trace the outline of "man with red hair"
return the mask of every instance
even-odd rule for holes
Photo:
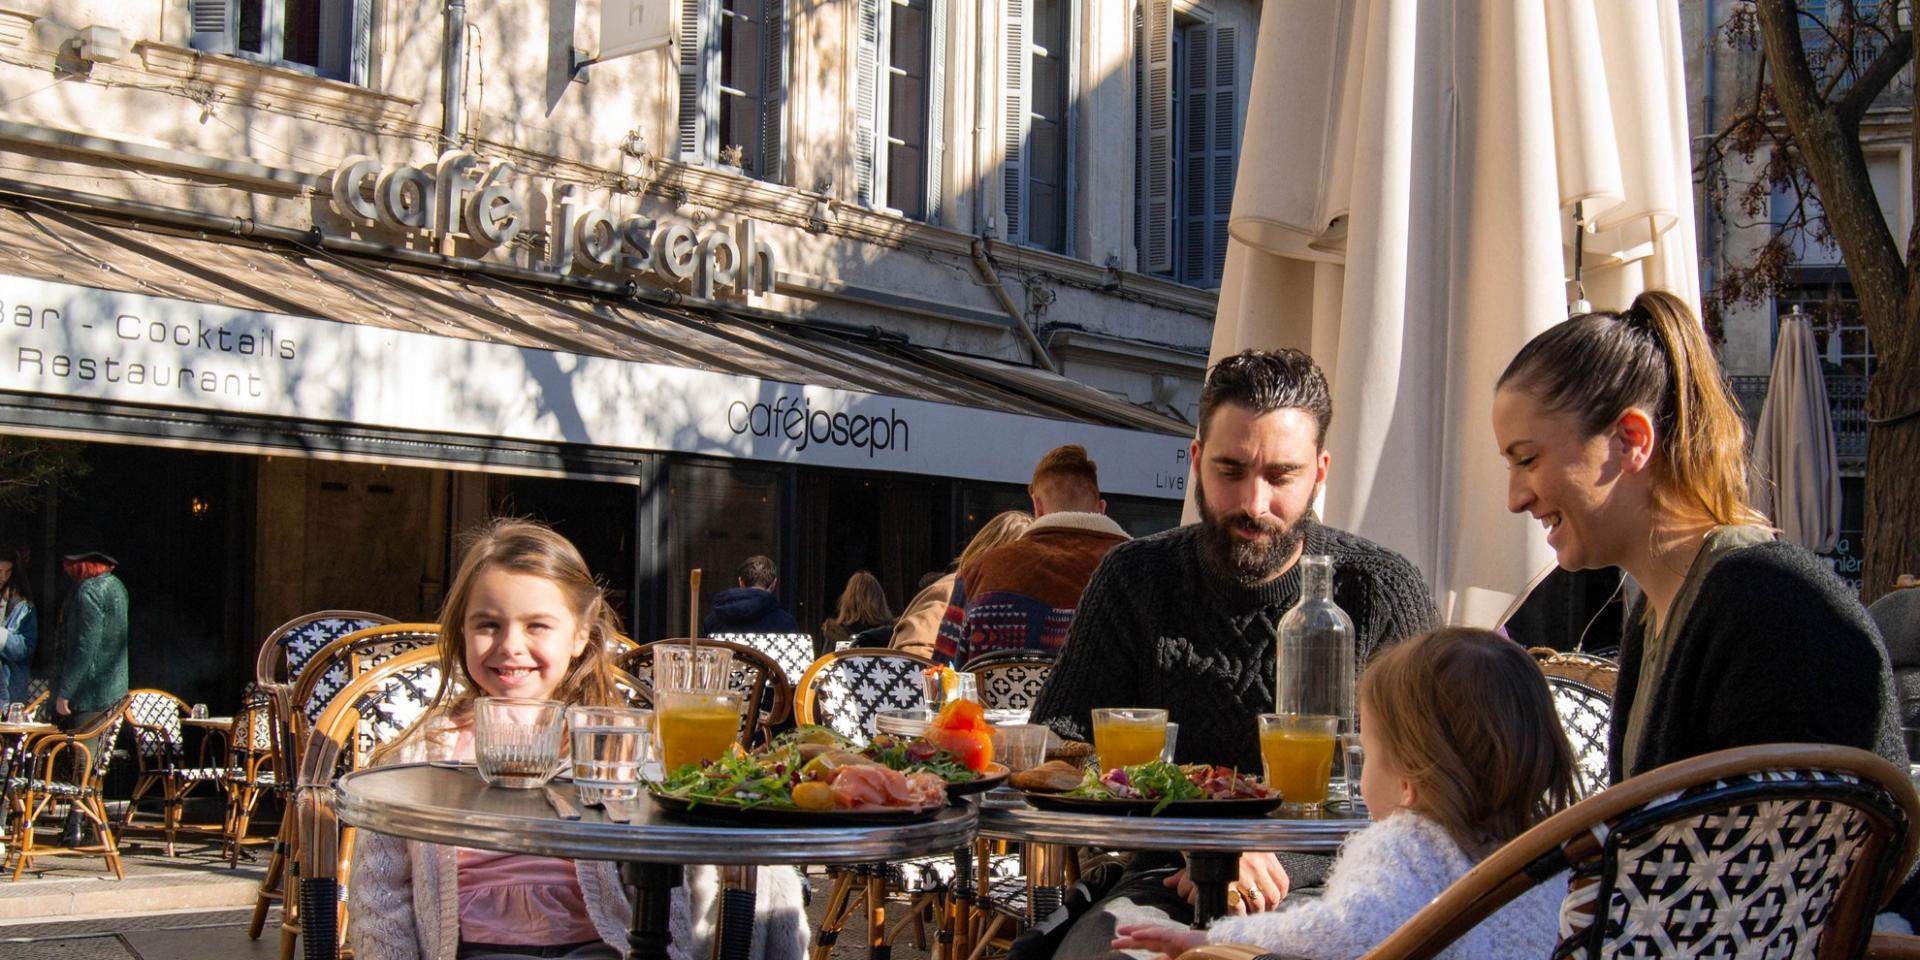
[[[54,712],[61,729],[72,731],[87,728],[128,694],[128,592],[113,572],[119,563],[98,548],[92,536],[76,536],[71,549],[62,556],[63,571],[77,584],[60,612],[57,633],[62,664],[53,688]],[[82,819],[77,809],[69,814],[62,837],[63,846],[80,846]],[[97,740],[89,744],[91,752],[112,747]],[[82,754],[75,753],[76,765]]]

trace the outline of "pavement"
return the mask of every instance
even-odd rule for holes
[[[121,845],[126,880],[115,880],[98,857],[50,857],[41,860],[16,883],[0,878],[0,960],[279,960],[278,905],[270,908],[260,940],[249,940],[246,932],[264,866],[266,847],[257,848],[257,861],[230,868],[219,858],[217,844],[180,843],[175,858],[166,858],[155,843],[135,840]],[[832,957],[850,960],[868,955],[855,920],[834,949]],[[910,929],[900,935],[891,955],[898,960],[927,960],[928,953],[916,947]],[[826,903],[829,880],[815,873],[811,920],[816,930]],[[890,914],[897,918],[901,907],[890,903]]]

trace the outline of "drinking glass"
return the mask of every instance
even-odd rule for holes
[[[1034,724],[1010,724],[996,727],[993,736],[993,755],[1013,773],[1033,768],[1044,762],[1049,731],[1046,726]]]
[[[209,717],[209,709],[207,704],[203,703],[194,703],[190,709],[190,714],[193,719],[205,719]]]
[[[652,711],[635,708],[574,706],[566,711],[571,734],[573,778],[582,802],[592,805],[609,800],[630,800],[638,797],[641,766],[646,760],[648,734],[652,721]]]
[[[921,674],[923,693],[929,713],[937,714],[950,701],[963,699],[983,703],[978,690],[978,677],[974,674],[949,670],[935,670]]]
[[[668,775],[688,764],[696,765],[721,759],[738,737],[743,696],[734,692],[665,691],[657,695],[655,703],[655,721],[659,739],[663,772]]]
[[[1364,764],[1364,752],[1357,734],[1344,734],[1340,736],[1344,744],[1345,782],[1348,789],[1348,799],[1358,815],[1365,815],[1366,805],[1361,792],[1361,787]]]
[[[558,701],[540,699],[481,697],[476,700],[474,740],[476,764],[483,778],[491,785],[517,789],[530,789],[544,785],[558,772],[565,705]]]
[[[1168,762],[1174,762],[1177,741],[1179,730],[1179,723],[1170,721],[1166,725],[1166,730],[1163,747],[1159,759]]]
[[[16,724],[25,723],[27,719],[26,704],[19,702],[14,702],[7,706],[5,717],[6,722]]]
[[[1160,757],[1166,745],[1168,711],[1161,709],[1133,708],[1101,708],[1092,711],[1094,746],[1102,770],[1147,763]]]
[[[732,653],[726,649],[704,644],[696,647],[684,643],[655,646],[653,661],[653,680],[656,691],[716,693],[726,692],[730,685]]]
[[[1341,718],[1335,715],[1263,714],[1259,718],[1260,748],[1268,787],[1279,791],[1287,806],[1316,809],[1325,803],[1336,750],[1337,733]]]

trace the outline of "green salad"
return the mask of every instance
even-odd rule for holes
[[[1075,798],[1103,800],[1158,800],[1151,812],[1157,814],[1176,801],[1208,799],[1209,793],[1191,778],[1188,770],[1167,761],[1152,761],[1144,764],[1113,769],[1102,773],[1094,769],[1088,770],[1081,784],[1062,795]]]
[[[957,756],[922,739],[906,739],[884,734],[875,737],[869,745],[859,751],[863,755],[895,770],[905,773],[928,772],[939,776],[949,783],[964,783],[979,779],[979,775],[967,767]]]

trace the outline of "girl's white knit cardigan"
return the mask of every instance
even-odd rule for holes
[[[358,960],[455,960],[459,942],[456,848],[418,842],[362,830],[357,832],[349,884],[348,940]],[[759,869],[752,957],[756,960],[802,960],[810,934],[797,873],[787,866]],[[709,956],[719,889],[717,869],[706,866],[686,866],[683,884],[672,892],[669,956],[676,960],[702,960]],[[576,860],[576,870],[589,916],[600,938],[626,956],[632,901],[613,862]],[[389,763],[452,759],[453,727],[442,717],[422,724],[399,746]]]
[[[1405,809],[1350,836],[1332,867],[1323,894],[1267,913],[1220,919],[1208,929],[1210,942],[1252,944],[1279,954],[1326,960],[1355,959],[1379,943],[1475,864],[1437,822]],[[1441,960],[1535,960],[1550,955],[1557,940],[1559,909],[1567,891],[1564,873],[1527,891],[1465,934],[1440,955]]]

